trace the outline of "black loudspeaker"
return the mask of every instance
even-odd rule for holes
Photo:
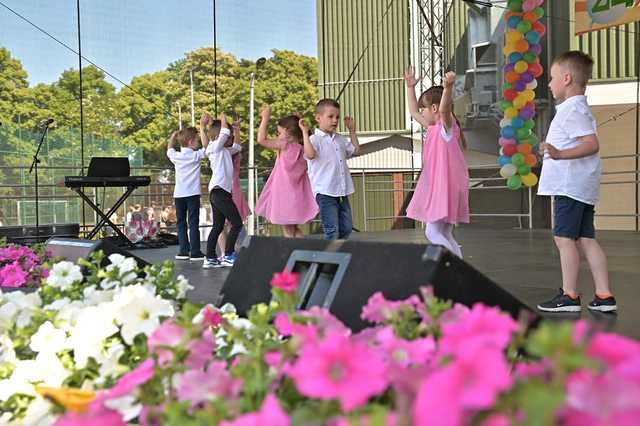
[[[530,308],[501,287],[441,246],[429,245],[355,241],[330,241],[309,239],[290,239],[270,237],[252,237],[248,244],[238,253],[238,257],[224,284],[221,294],[221,305],[228,302],[235,305],[240,315],[244,315],[253,304],[270,301],[270,281],[274,272],[282,271],[285,267],[301,273],[299,308],[315,305],[327,307],[334,315],[356,332],[370,325],[360,318],[362,308],[374,293],[380,291],[389,300],[402,300],[419,293],[420,286],[432,286],[437,297],[470,306],[479,302],[492,306],[498,306],[516,319],[522,311],[527,311],[534,315]]]
[[[53,237],[78,238],[80,227],[78,223],[67,224],[40,225],[39,233],[34,225],[14,226],[6,226],[0,227],[0,238],[5,237],[9,243],[27,245],[45,241]]]
[[[131,257],[136,260],[138,267],[142,268],[150,264],[138,257],[128,252],[105,240],[89,240],[66,238],[60,238],[56,237],[48,240],[46,244],[46,250],[50,252],[53,257],[60,257],[76,263],[79,258],[88,259],[91,253],[95,251],[102,250],[105,255],[101,265],[103,267],[109,264],[108,256],[112,254],[120,254],[127,257]]]

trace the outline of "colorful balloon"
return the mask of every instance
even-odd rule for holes
[[[529,137],[531,134],[531,130],[525,128],[521,128],[517,130],[516,134],[519,140],[525,139]]]
[[[515,137],[516,133],[515,129],[511,126],[506,126],[501,129],[501,136],[506,139],[510,139]],[[506,116],[506,112],[505,110],[505,114]],[[507,154],[510,155],[512,154]]]
[[[521,154],[525,155],[525,165],[526,163],[526,156],[527,154],[531,154],[532,150],[532,146],[528,144],[524,143],[520,143],[522,144],[517,145],[517,152],[521,153]],[[527,174],[525,173],[519,173],[522,174]]]
[[[524,164],[525,164],[530,167],[535,167],[535,166],[537,163],[537,159],[535,155],[533,154],[527,154],[524,159]]]
[[[523,32],[512,30],[513,31],[508,31],[505,36],[505,37],[507,44],[515,43],[520,40],[524,38]]]
[[[538,182],[538,178],[534,173],[531,173],[521,176],[522,185],[523,184],[527,187],[531,187],[535,186]]]
[[[517,129],[519,129],[523,127],[525,123],[526,122],[519,117],[516,117],[512,119],[510,125]]]
[[[522,187],[522,181],[520,176],[516,175],[512,176],[507,179],[507,185],[509,189],[516,190]]]
[[[504,178],[509,178],[517,174],[518,169],[512,164],[506,164],[501,167],[500,171],[500,175]]]
[[[519,92],[521,92],[525,90],[526,88],[526,83],[520,80],[514,83],[514,89]]]
[[[522,19],[518,16],[510,16],[507,21],[507,25],[508,27],[513,29],[517,28],[518,24],[520,23]]]
[[[507,156],[503,155],[498,158],[498,164],[501,166],[503,166],[507,164],[511,164],[511,158]]]
[[[513,107],[509,107],[504,111],[505,117],[512,119],[513,118],[518,116],[518,109],[517,109]]]
[[[515,139],[507,138],[502,138],[502,136],[499,140],[499,144],[500,146],[511,145],[516,145],[516,143]]]
[[[525,38],[530,44],[537,44],[540,42],[541,36],[538,32],[534,31],[529,31],[525,34]]]
[[[518,172],[518,174],[522,177],[529,174],[531,172],[531,168],[525,164],[525,165],[520,166],[517,168]]]
[[[532,23],[528,21],[524,20],[522,20],[517,26],[516,28],[518,32],[522,34],[526,34],[528,32],[532,29]]]
[[[520,53],[524,53],[528,51],[529,49],[529,43],[525,40],[523,39],[516,42],[514,47],[516,51]]]
[[[514,66],[514,71],[520,74],[521,74],[527,71],[529,67],[529,65],[526,61],[522,60],[519,60]]]
[[[541,19],[545,14],[544,9],[541,7],[536,7],[533,12],[534,12],[537,18],[537,19]]]
[[[511,162],[516,166],[520,166],[525,164],[525,157],[523,154],[519,153],[516,153],[511,156]]]

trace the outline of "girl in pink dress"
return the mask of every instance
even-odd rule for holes
[[[413,68],[409,68],[405,74],[408,101],[412,117],[427,129],[423,146],[423,162],[422,171],[416,185],[412,199],[407,208],[407,217],[426,223],[426,237],[431,243],[441,245],[458,256],[463,257],[460,248],[453,236],[453,228],[456,223],[469,223],[469,179],[468,170],[463,154],[464,140],[459,124],[452,111],[452,91],[455,80],[455,72],[448,72],[443,79],[444,86],[434,86],[424,92],[420,97],[420,101],[416,100],[415,87],[419,80],[415,76]]]
[[[267,130],[271,112],[270,107],[266,104],[261,111],[262,118],[258,133],[257,142],[264,147],[277,151],[277,157],[274,167],[256,204],[255,210],[256,214],[265,217],[270,223],[282,225],[284,237],[299,237],[303,235],[298,225],[306,223],[316,217],[318,213],[318,206],[315,200],[307,173],[307,163],[303,156],[303,149],[302,142],[304,137],[308,137],[309,128],[299,117],[292,115],[278,120],[278,139],[268,139]]]

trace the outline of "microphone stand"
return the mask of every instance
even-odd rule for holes
[[[38,165],[40,162],[38,156],[44,141],[47,135],[49,126],[52,123],[48,122],[45,122],[45,126],[41,137],[36,151],[33,157],[33,160],[29,170],[30,175],[35,168],[35,198],[36,220],[36,243],[40,242],[39,214],[39,194],[38,171]]]

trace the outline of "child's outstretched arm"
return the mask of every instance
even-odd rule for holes
[[[599,152],[599,141],[595,133],[577,138],[580,144],[572,148],[560,150],[548,143],[541,143],[539,148],[541,154],[548,153],[549,157],[556,160],[560,159],[564,160],[571,159],[576,159],[590,156]]]
[[[206,133],[206,128],[210,120],[210,116],[205,112],[204,112],[201,117],[200,122],[200,137],[203,148],[206,150],[207,147],[209,143],[209,139]]]
[[[350,137],[350,141],[353,147],[353,151],[350,155],[358,155],[360,147],[356,131],[356,127],[355,120],[351,117],[348,116],[344,118],[345,125],[349,131]]]
[[[179,131],[174,131],[168,140],[167,151],[173,148],[174,150],[175,148],[176,143],[176,139],[178,132]]]
[[[424,118],[420,113],[420,110],[417,98],[416,99],[415,87],[419,81],[415,76],[415,72],[413,67],[409,67],[404,74],[404,78],[406,83],[407,89],[407,99],[410,113],[413,119],[417,121],[422,127],[428,127],[428,124]]]
[[[298,124],[302,132],[303,136],[303,145],[304,155],[307,159],[312,160],[316,157],[316,151],[310,141],[309,132],[310,128],[308,124],[304,119],[300,119]]]
[[[241,151],[242,147],[241,148],[240,129],[240,125],[241,119],[239,118],[231,124],[232,129],[233,133],[233,143],[229,149],[232,155],[233,155]]]
[[[271,113],[271,109],[270,105],[266,104],[262,107],[261,114],[261,122],[259,127],[257,139],[257,143],[269,149],[276,150],[282,148],[282,143],[277,139],[268,139],[268,124],[270,119]]]
[[[443,84],[444,88],[441,100],[439,106],[439,113],[447,131],[451,129],[455,120],[453,116],[453,87],[456,77],[455,71],[448,71],[443,78]]]

